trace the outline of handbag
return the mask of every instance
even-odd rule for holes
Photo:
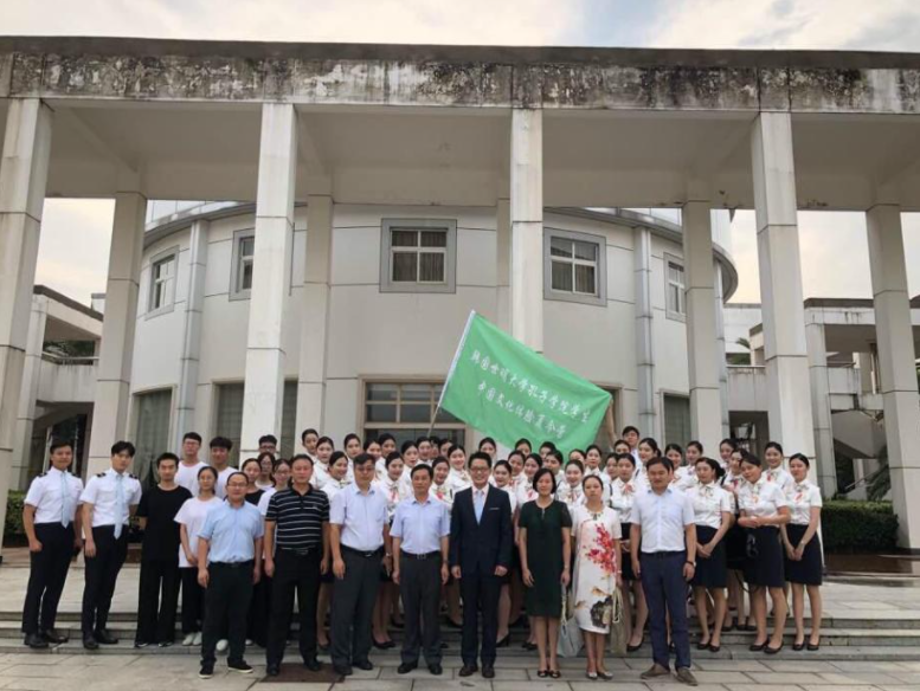
[[[578,656],[583,646],[583,636],[575,617],[574,610],[573,593],[564,591],[562,601],[562,610],[557,650],[558,655],[565,658]]]
[[[618,657],[626,657],[628,642],[625,611],[622,592],[618,586],[613,594],[613,607],[611,617],[609,637],[609,649],[610,653]]]

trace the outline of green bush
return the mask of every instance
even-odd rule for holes
[[[898,520],[894,513],[890,502],[880,502],[835,500],[825,502],[822,512],[822,535],[825,550],[830,553],[879,553],[896,549]]]
[[[20,540],[25,536],[22,519],[22,515],[25,493],[20,491],[12,491],[8,492],[7,509],[4,528],[3,541],[6,542],[12,540]]]

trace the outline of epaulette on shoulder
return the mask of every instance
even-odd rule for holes
[[[105,477],[106,473],[105,472],[101,472],[97,474],[96,477],[101,478]]]
[[[129,478],[137,480],[138,478],[134,475],[129,473]]]
[[[38,475],[39,478],[45,477],[47,476],[47,472],[43,472]]]

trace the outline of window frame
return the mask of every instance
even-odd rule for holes
[[[544,300],[560,301],[606,307],[607,301],[607,244],[605,235],[573,231],[546,226],[543,235],[543,256]],[[575,242],[589,243],[597,246],[597,259],[595,263],[595,273],[596,291],[594,295],[574,292],[574,274],[573,278],[573,292],[554,289],[552,283],[552,264],[554,260],[551,249],[553,239],[559,239]],[[591,264],[586,260],[577,260],[573,255],[571,260],[556,257],[556,261],[569,263],[573,266]]]
[[[241,249],[244,240],[249,239],[253,239],[253,253],[251,261],[254,265],[255,233],[255,228],[248,228],[234,231],[232,240],[233,244],[230,282],[229,291],[229,298],[232,300],[247,300],[251,298],[251,287],[247,289],[240,288],[240,282],[243,275],[241,262],[245,259]]]
[[[149,265],[149,273],[146,318],[150,318],[174,311],[177,290],[180,248],[176,246],[164,250],[152,256]],[[158,306],[154,306],[157,285],[164,281],[158,281],[155,275],[155,268],[171,260],[174,264],[173,275],[165,281],[171,283],[171,293],[167,302]]]
[[[401,421],[402,387],[422,385],[432,387],[432,394],[429,404],[433,413],[436,408],[440,395],[433,387],[443,387],[444,381],[435,377],[414,379],[410,377],[402,378],[387,377],[383,378],[360,378],[359,411],[360,427],[366,437],[370,430],[375,430],[377,436],[384,432],[405,429],[412,429],[427,428],[431,420],[425,422]],[[376,403],[381,406],[392,405],[397,408],[396,422],[379,422],[369,421],[367,413],[369,403],[368,392],[369,386],[382,384],[396,386],[397,390],[395,403]],[[436,436],[439,430],[447,430],[461,432],[466,440],[470,439],[470,429],[463,421],[436,423],[432,426],[432,434]]]
[[[661,438],[665,441],[662,445],[662,450],[669,443],[676,443],[683,447],[692,439],[692,414],[690,394],[667,389],[662,389],[660,392],[660,408],[662,420],[661,431]],[[671,441],[668,436],[668,427],[667,404],[668,399],[678,399],[687,403],[687,430],[688,440]]]
[[[687,318],[686,281],[686,271],[683,260],[676,256],[665,253],[663,256],[663,264],[665,295],[665,309],[667,318],[678,321],[685,322]],[[679,286],[678,295],[678,307],[683,309],[673,310],[670,303],[669,296],[672,286]],[[682,283],[677,283],[671,280],[670,271],[672,265],[680,269],[682,278]]]
[[[381,219],[380,270],[379,282],[380,292],[395,293],[456,293],[457,235],[457,221],[453,219],[395,219]],[[443,231],[446,235],[444,250],[444,283],[424,282],[394,281],[392,277],[394,248],[392,242],[393,230],[401,230],[421,232],[428,231]],[[418,246],[415,253],[419,256],[424,248]]]
[[[166,423],[165,446],[159,450],[152,450],[150,459],[136,458],[132,470],[146,488],[150,468],[154,466],[156,457],[163,449],[167,449],[172,438],[175,421],[177,393],[175,386],[155,387],[142,389],[132,392],[130,399],[129,422],[129,428],[132,432],[131,438],[138,447],[138,457],[144,452],[141,442],[140,428],[147,416],[141,415],[142,399],[146,397],[158,395],[168,396]]]

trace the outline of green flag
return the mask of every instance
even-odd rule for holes
[[[588,381],[553,363],[507,334],[474,311],[470,316],[448,374],[439,405],[458,418],[510,448],[520,437],[532,440],[535,445],[548,440],[564,451],[585,447],[593,442],[611,400],[611,395]]]

